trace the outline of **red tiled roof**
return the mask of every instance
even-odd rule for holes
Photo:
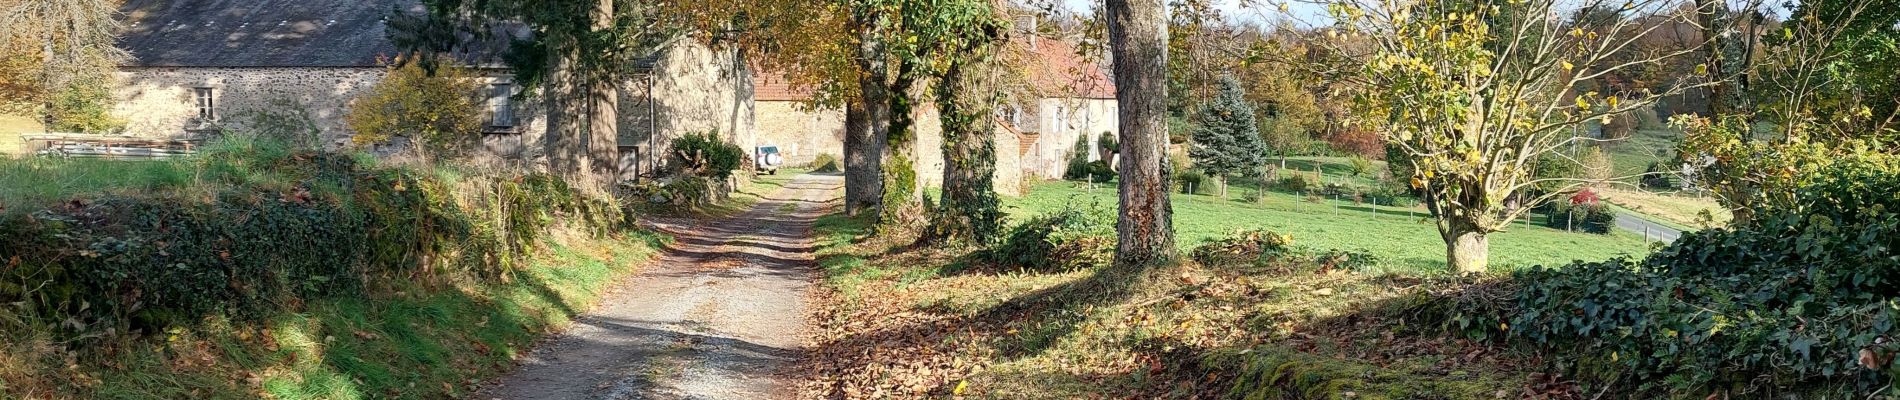
[[[813,92],[807,88],[797,88],[790,84],[780,73],[771,71],[764,71],[756,66],[752,68],[754,80],[754,96],[756,101],[807,101],[812,99]]]
[[[1097,99],[1115,99],[1115,86],[1099,65],[1079,55],[1074,46],[1066,41],[1047,37],[1039,37],[1032,48],[1028,39],[1013,39],[1012,45],[1017,46],[1026,52],[1030,64],[1027,69],[1030,81],[1041,95],[1047,97],[1067,97]]]

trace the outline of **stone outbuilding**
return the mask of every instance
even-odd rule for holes
[[[321,133],[321,142],[333,147],[346,146],[352,133],[343,121],[355,99],[368,93],[383,78],[402,51],[390,40],[388,18],[395,12],[424,13],[418,0],[374,1],[334,0],[127,0],[122,7],[126,27],[118,44],[135,58],[119,69],[114,115],[127,121],[125,135],[157,138],[201,138],[223,130],[244,130],[259,111],[305,113]],[[716,131],[730,142],[750,150],[756,139],[750,71],[736,50],[706,46],[691,40],[675,40],[635,66],[641,71],[620,85],[620,139],[623,149],[623,176],[634,171],[650,171],[665,159],[656,150],[684,133]],[[546,128],[545,114],[534,92],[525,92],[499,57],[506,44],[483,46],[497,51],[448,55],[477,71],[486,88],[484,146],[494,155],[513,160],[538,161]]]

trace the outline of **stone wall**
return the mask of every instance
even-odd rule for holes
[[[251,114],[261,110],[287,111],[282,107],[299,108],[306,111],[323,136],[323,142],[332,147],[344,147],[353,133],[346,126],[345,118],[354,99],[369,93],[387,73],[383,67],[342,68],[283,68],[129,67],[120,69],[113,115],[128,122],[124,134],[142,137],[165,138],[199,138],[216,131],[212,127],[243,132],[252,122]],[[515,106],[519,128],[505,133],[484,135],[483,145],[497,155],[516,156],[522,154],[523,143],[537,143],[546,124],[536,104],[524,103]],[[199,87],[212,90],[218,121],[210,125],[194,122],[198,114],[195,92]],[[499,71],[484,72],[483,84],[510,81],[510,75]]]
[[[802,165],[810,163],[820,153],[843,157],[842,143],[844,139],[844,111],[834,108],[808,109],[803,102],[791,101],[758,101],[756,114],[759,145],[778,145],[787,165]]]
[[[1060,178],[1078,140],[1085,140],[1090,160],[1100,159],[1100,151],[1097,147],[1097,139],[1104,134],[1115,136],[1119,134],[1117,102],[1111,99],[1049,98],[1039,100],[1035,131],[1040,134],[1038,140],[1031,147],[1030,154],[1024,158],[1022,167],[1027,175],[1047,179]]]
[[[740,147],[749,155],[759,142],[751,75],[735,49],[709,47],[690,40],[682,40],[670,45],[656,61],[650,76],[628,82],[621,88],[620,117],[620,141],[623,146],[638,146],[638,162],[642,171],[653,171],[667,163],[664,152],[675,138],[693,132],[715,132],[723,139]]]

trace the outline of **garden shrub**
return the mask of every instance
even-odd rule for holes
[[[1114,210],[1095,203],[1080,206],[1066,206],[1055,211],[1030,218],[1009,228],[1000,243],[974,254],[977,259],[1003,266],[1035,271],[1053,271],[1110,265],[1116,240]]]
[[[715,132],[700,133],[696,132],[686,134],[674,140],[671,145],[671,155],[677,167],[687,174],[722,179],[729,177],[731,173],[739,168],[745,155],[743,150],[737,146],[720,140]]]
[[[1108,166],[1108,161],[1102,161],[1102,159],[1096,159],[1096,161],[1089,161],[1089,165],[1082,171],[1087,171],[1086,175],[1090,182],[1112,182],[1115,178],[1115,170]]]
[[[837,156],[827,153],[821,153],[816,155],[811,165],[814,172],[827,173],[841,171],[842,165]]]
[[[1289,174],[1279,179],[1274,186],[1281,190],[1298,193],[1307,191],[1311,186],[1315,185],[1311,179],[1301,174]]]
[[[364,164],[350,155],[309,151],[251,151],[284,146],[209,145],[196,163],[249,157],[249,163],[222,163],[273,178],[176,190],[88,195],[56,207],[0,217],[0,282],[0,312],[59,325],[61,334],[77,339],[138,331],[155,332],[164,327],[192,323],[213,314],[253,319],[316,298],[359,295],[368,289],[398,281],[443,282],[470,279],[509,279],[516,262],[558,225],[597,235],[607,235],[629,226],[622,210],[614,202],[585,196],[552,176],[464,177]],[[206,172],[210,176],[242,177],[246,175]]]
[[[1175,186],[1180,188],[1183,194],[1194,194],[1201,191],[1209,180],[1209,177],[1204,173],[1198,170],[1178,170],[1175,176]]]
[[[1690,233],[1641,261],[1624,259],[1521,271],[1515,278],[1524,286],[1516,298],[1521,310],[1511,321],[1513,335],[1541,347],[1566,349],[1560,354],[1581,373],[1596,373],[1605,381],[1625,382],[1639,391],[1702,395],[1714,392],[1736,397],[1813,397],[1860,396],[1883,388],[1895,378],[1894,354],[1899,353],[1900,315],[1900,260],[1892,256],[1900,238],[1900,179],[1894,170],[1863,165],[1832,168],[1798,193],[1792,207],[1766,209],[1751,223]]]
[[[1609,235],[1615,227],[1616,211],[1603,203],[1573,205],[1562,201],[1548,203],[1541,207],[1547,214],[1546,225],[1555,229],[1570,229],[1589,233]]]
[[[1408,208],[1418,205],[1418,200],[1407,187],[1400,183],[1394,182],[1383,182],[1379,186],[1368,191],[1365,195],[1366,201],[1372,202],[1377,205]]]
[[[479,141],[484,118],[479,93],[481,86],[473,71],[453,66],[443,66],[430,73],[417,62],[389,69],[387,77],[377,83],[370,93],[354,102],[345,118],[347,126],[356,133],[350,140],[359,145],[387,143],[397,137],[407,138],[415,150],[425,159],[456,156]]]

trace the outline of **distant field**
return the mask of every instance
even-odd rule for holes
[[[1672,130],[1637,130],[1629,139],[1605,145],[1605,149],[1612,159],[1614,175],[1618,177],[1632,176],[1645,172],[1650,163],[1660,161],[1667,162],[1680,139],[1681,132]],[[1637,179],[1628,179],[1629,183],[1636,183]]]
[[[1724,225],[1732,218],[1732,214],[1713,199],[1706,197],[1656,193],[1630,188],[1620,187],[1600,190],[1605,201],[1660,219],[1664,223],[1675,225],[1682,228],[1701,229],[1700,215],[1705,209],[1713,219],[1713,225],[1718,226]]]
[[[29,117],[10,115],[0,115],[0,154],[18,154],[23,152],[24,144],[19,138],[22,133],[37,132],[43,131],[39,122]]]
[[[1184,250],[1240,229],[1267,229],[1293,236],[1295,244],[1316,249],[1366,250],[1383,259],[1388,270],[1416,272],[1444,272],[1444,244],[1421,210],[1331,202],[1311,203],[1290,194],[1268,192],[1264,203],[1251,204],[1204,195],[1173,195],[1178,243]],[[1622,254],[1641,255],[1649,251],[1641,236],[1620,231],[1610,235],[1575,233],[1535,226],[1514,225],[1507,231],[1492,235],[1490,255],[1494,269],[1507,270],[1536,265],[1562,265],[1574,260],[1602,260]],[[1116,196],[1112,186],[1088,190],[1073,182],[1049,182],[1036,185],[1028,196],[1004,200],[1005,209],[1012,219],[1018,220],[1070,205],[1101,204],[1106,212],[1113,212]],[[1239,190],[1230,190],[1230,196],[1239,197]]]

